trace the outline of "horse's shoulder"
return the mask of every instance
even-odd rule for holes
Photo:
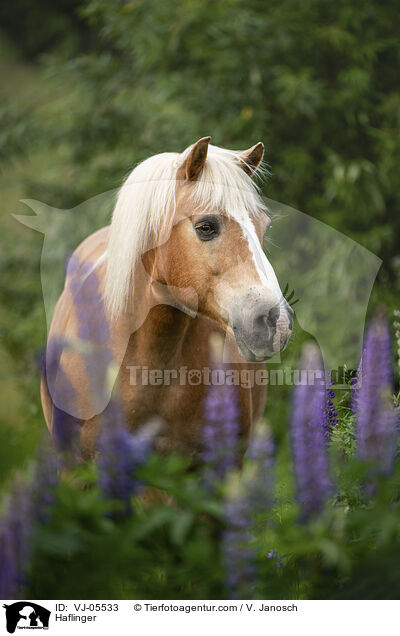
[[[74,257],[82,262],[87,261],[95,261],[102,255],[107,248],[108,243],[110,226],[105,226],[90,235],[80,243],[74,253]]]

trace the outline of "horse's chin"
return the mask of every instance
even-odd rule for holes
[[[238,329],[233,329],[233,331],[237,346],[241,355],[246,362],[257,363],[265,362],[284,351],[290,339],[291,332],[286,337],[282,337],[278,333],[278,337],[274,339],[274,347],[272,351],[270,348],[261,349],[253,348],[250,342],[248,343]]]
[[[254,353],[246,344],[244,341],[236,336],[236,342],[240,353],[246,362],[259,363],[265,362],[271,359],[277,352],[271,352],[259,354]]]

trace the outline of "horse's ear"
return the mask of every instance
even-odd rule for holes
[[[199,175],[204,166],[207,157],[208,147],[211,137],[207,136],[198,140],[192,147],[190,152],[182,166],[183,178],[186,180],[195,180]]]
[[[251,177],[257,169],[261,162],[263,158],[264,152],[264,144],[261,142],[259,142],[249,149],[243,152],[239,157],[243,170]]]

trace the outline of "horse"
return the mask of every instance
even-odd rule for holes
[[[110,224],[89,236],[76,249],[68,265],[65,287],[57,303],[49,332],[48,342],[62,342],[57,365],[71,390],[63,393],[58,390],[60,372],[51,373],[48,349],[46,356],[47,371],[41,380],[41,397],[45,420],[50,431],[54,429],[55,412],[64,412],[79,422],[81,455],[86,458],[94,457],[101,420],[116,392],[121,402],[128,427],[133,431],[154,415],[165,423],[157,438],[156,447],[162,453],[179,452],[195,460],[200,457],[204,422],[204,401],[209,381],[197,370],[210,368],[210,342],[224,339],[224,369],[255,373],[265,361],[285,348],[292,331],[293,311],[283,296],[275,273],[263,250],[263,240],[271,221],[255,180],[256,175],[262,173],[264,145],[260,142],[245,151],[234,151],[210,145],[210,137],[203,137],[180,154],[171,152],[154,155],[135,167],[119,191]],[[266,382],[250,386],[237,386],[241,437],[246,441],[255,422],[262,417],[266,399]],[[90,350],[93,363],[88,367],[86,353]]]

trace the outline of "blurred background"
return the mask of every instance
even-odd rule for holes
[[[39,267],[43,236],[17,223],[10,214],[30,214],[20,199],[37,199],[57,208],[70,209],[93,196],[115,188],[135,164],[152,154],[167,151],[180,151],[200,137],[211,134],[213,144],[235,149],[247,148],[262,139],[271,175],[264,187],[264,194],[321,220],[360,243],[384,260],[371,298],[369,312],[383,305],[389,314],[399,305],[400,277],[400,227],[398,175],[400,142],[400,90],[398,81],[400,16],[396,0],[336,0],[286,0],[267,4],[261,0],[206,0],[199,2],[192,0],[55,0],[15,0],[0,7],[0,83],[1,301],[0,324],[4,344],[0,351],[0,488],[4,488],[15,468],[26,464],[44,430],[39,398],[40,351],[45,342],[46,328]],[[284,433],[287,405],[285,387],[272,387],[266,411],[278,437]],[[302,336],[299,332],[285,354],[287,360],[296,355]],[[88,233],[107,221],[101,213]]]

